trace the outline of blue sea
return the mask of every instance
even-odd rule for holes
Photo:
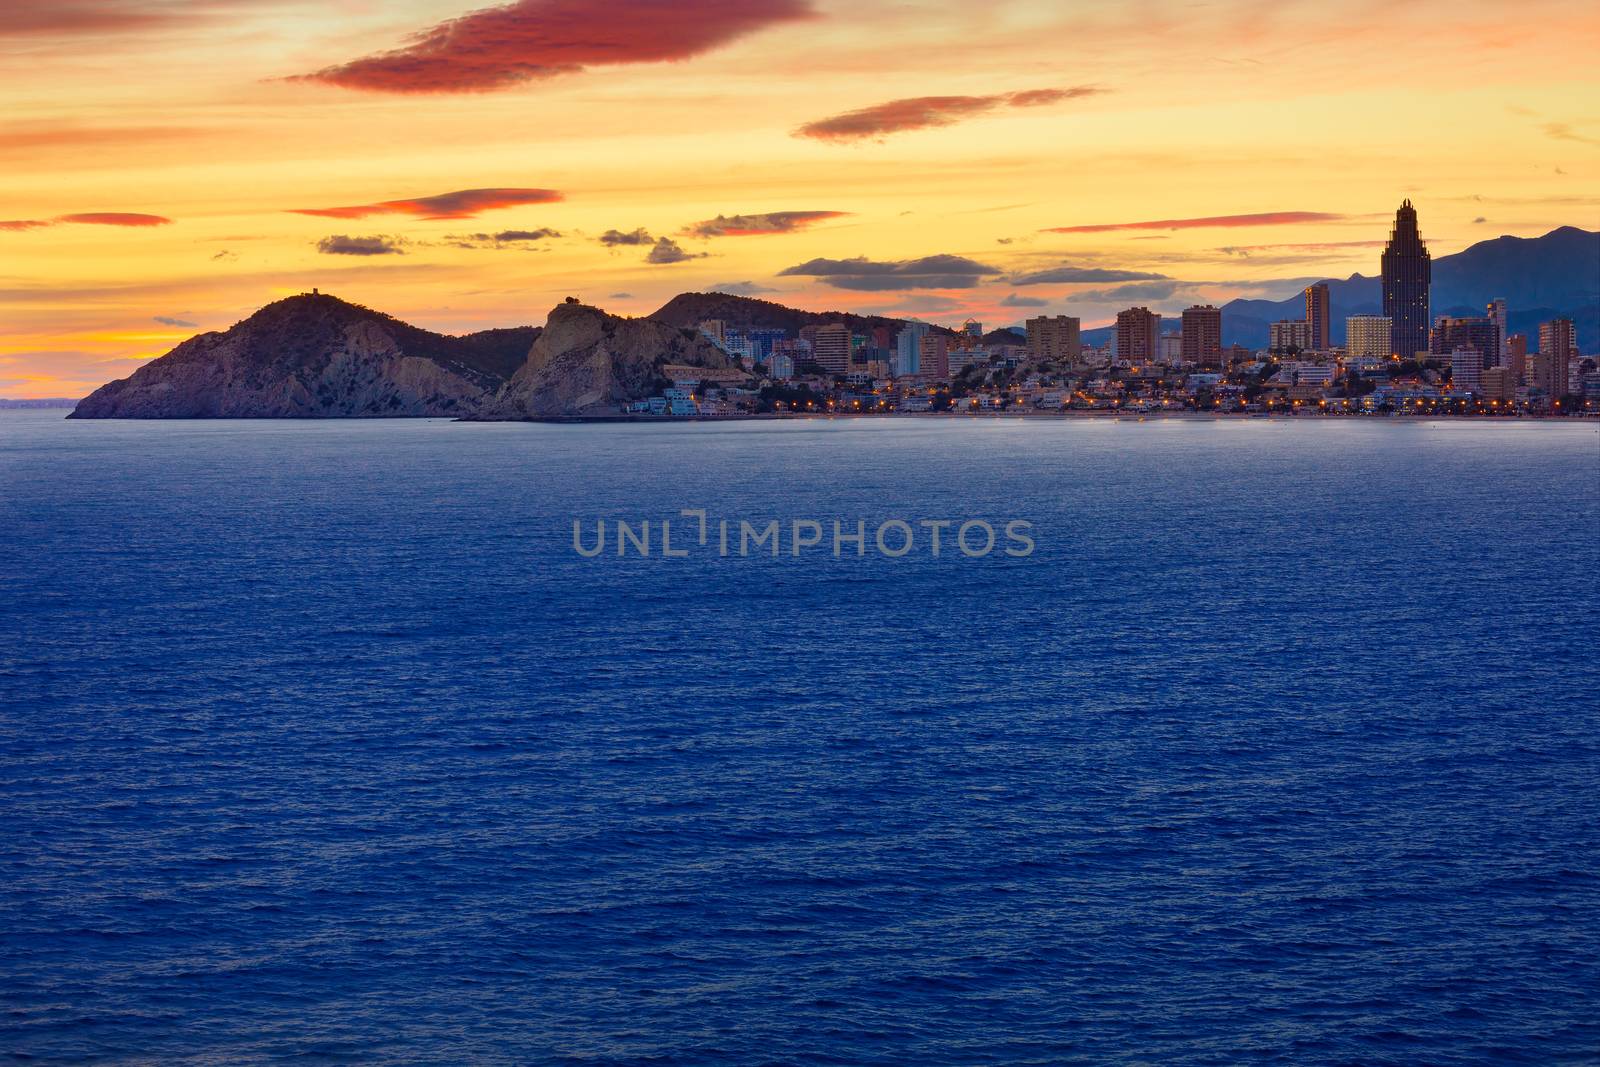
[[[78,423],[53,412],[3,412],[0,435],[0,1055],[29,1063],[808,1064],[1600,1064],[1600,425],[1592,421],[905,419],[658,425],[457,424],[445,421]],[[1031,522],[1032,554],[880,553],[871,531],[889,520]],[[818,550],[719,554],[718,520],[827,524]],[[575,553],[599,521],[670,521],[683,557]],[[866,554],[830,551],[833,520],[868,529]]]

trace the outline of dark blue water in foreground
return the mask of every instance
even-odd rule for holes
[[[41,1062],[807,1063],[1550,1064],[1600,1063],[1600,428],[1593,423],[921,421],[628,427],[363,423],[66,423],[55,413],[5,413],[0,435],[0,1053]],[[581,559],[570,550],[572,518],[659,519],[696,506],[735,519],[1029,518],[1039,545],[1033,557],[761,558]]]

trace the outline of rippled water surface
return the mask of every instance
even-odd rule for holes
[[[853,421],[633,427],[376,423],[79,423],[32,411],[0,418],[0,1054],[34,1061],[760,1064],[1594,1064],[1600,1054],[1600,428],[1577,424],[1338,421]],[[584,560],[571,551],[571,520],[673,518],[681,507],[744,519],[1029,519],[1039,547],[1031,557],[793,557]]]

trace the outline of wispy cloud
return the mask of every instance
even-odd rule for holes
[[[685,232],[691,236],[705,238],[785,234],[806,228],[818,222],[849,216],[847,212],[831,211],[780,211],[756,214],[719,215],[715,218],[692,224]]]
[[[119,212],[88,212],[62,215],[45,220],[16,220],[0,221],[0,231],[26,231],[61,224],[104,225],[131,228],[147,228],[171,224],[173,220],[163,216],[139,213]]]
[[[1088,224],[1048,228],[1041,232],[1066,234],[1083,233],[1096,233],[1127,230],[1175,230],[1201,228],[1225,228],[1284,225],[1344,220],[1348,216],[1332,213],[1304,211],[1286,211],[1175,219],[1114,223]]]
[[[961,289],[975,287],[981,279],[1002,273],[997,269],[962,256],[943,254],[902,261],[873,261],[863,257],[848,259],[814,259],[781,271],[779,276],[803,276],[819,278],[824,284],[836,288],[861,291],[887,291],[921,289]]]
[[[836,143],[866,140],[880,140],[890,134],[926,128],[950,126],[969,118],[1002,109],[1038,107],[1105,92],[1093,86],[1078,86],[1069,88],[1050,88],[982,96],[930,96],[900,99],[844,113],[803,125],[794,132],[796,136]]]
[[[739,281],[717,283],[709,287],[710,292],[744,296],[753,296],[778,292],[779,290],[749,281]]]
[[[1169,299],[1188,286],[1194,284],[1173,280],[1134,283],[1101,290],[1084,291],[1074,295],[1074,299],[1089,303],[1096,303],[1139,300],[1155,301]]]
[[[810,0],[521,0],[513,4],[476,10],[416,34],[402,47],[319,70],[300,79],[360,90],[395,93],[453,93],[493,91],[594,67],[681,61],[707,52],[764,28],[814,17]]]
[[[447,239],[449,244],[463,248],[509,249],[526,248],[534,244],[561,237],[562,233],[548,227],[532,230],[507,230],[494,233],[482,233],[450,235]]]
[[[61,0],[49,3],[14,0],[0,4],[0,37],[67,37],[119,35],[124,33],[165,28],[184,21],[196,21],[222,13],[230,5],[222,2],[192,3],[153,2],[149,0]]]
[[[1304,252],[1309,253],[1333,252],[1351,248],[1383,247],[1387,242],[1383,240],[1356,240],[1358,241],[1283,243],[1263,244],[1244,246],[1234,245],[1218,247],[1216,250],[1226,255],[1245,257],[1259,252],[1280,251]]]
[[[1055,268],[1024,274],[1010,278],[1011,284],[1021,286],[1049,284],[1125,282],[1165,279],[1166,275],[1147,272],[1116,269],[1062,266]]]
[[[1569,123],[1557,122],[1544,123],[1542,128],[1546,135],[1554,139],[1573,142],[1593,146],[1600,146],[1600,138],[1579,133]]]
[[[165,325],[181,328],[197,328],[197,323],[174,317],[166,316],[154,316],[153,321]]]
[[[367,257],[371,256],[403,254],[403,249],[397,239],[383,236],[373,236],[361,237],[341,235],[333,235],[322,239],[316,243],[317,250],[323,254],[357,256]]]
[[[292,209],[292,213],[327,218],[354,219],[378,215],[409,215],[428,220],[444,220],[472,218],[486,211],[533,204],[547,204],[562,201],[563,194],[554,190],[530,188],[485,188],[464,190],[425,197],[393,200],[361,205],[315,209]]]

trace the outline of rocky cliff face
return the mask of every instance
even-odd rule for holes
[[[664,384],[660,368],[669,363],[723,370],[735,366],[734,361],[698,332],[647,319],[630,319],[613,316],[591,306],[569,301],[557,307],[531,348],[527,360],[492,400],[484,402],[476,417],[483,419],[519,419],[616,413],[629,402],[658,393]]]
[[[327,295],[304,295],[273,303],[224,333],[199,334],[121,381],[110,383],[81,401],[70,418],[203,418],[382,417],[471,415],[508,380],[539,331],[529,328],[490,331],[461,338],[435,334]]]

